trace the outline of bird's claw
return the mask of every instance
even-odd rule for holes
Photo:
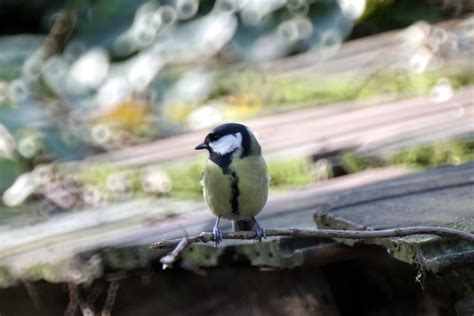
[[[213,237],[216,247],[221,243],[223,238],[222,237],[222,232],[218,227],[214,227],[213,232]]]
[[[260,243],[262,240],[267,238],[266,230],[259,225],[257,221],[255,224],[256,241],[257,239]]]

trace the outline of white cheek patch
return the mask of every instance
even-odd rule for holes
[[[212,148],[213,152],[223,155],[230,153],[241,147],[242,143],[242,137],[241,133],[237,133],[235,134],[227,135],[220,138],[216,141],[210,143],[209,146]]]

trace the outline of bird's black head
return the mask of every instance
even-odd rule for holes
[[[239,150],[241,151],[240,157],[243,158],[250,154],[251,143],[250,130],[244,125],[236,123],[228,123],[216,127],[207,135],[203,143],[199,144],[194,148],[197,150],[207,149],[210,154],[210,159],[222,167],[226,167],[230,164],[234,153]]]

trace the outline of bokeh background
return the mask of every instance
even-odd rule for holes
[[[326,142],[332,137],[317,135],[346,124],[343,120],[325,126],[323,117],[306,130],[299,125],[303,108],[338,108],[345,102],[348,111],[370,104],[430,95],[435,102],[447,101],[460,89],[474,82],[472,59],[474,41],[473,18],[469,15],[474,5],[469,1],[313,1],[309,0],[215,1],[182,0],[149,2],[139,1],[78,1],[1,1],[0,10],[0,191],[3,195],[0,218],[12,213],[10,209],[36,203],[40,213],[52,213],[147,195],[158,196],[195,197],[200,195],[199,179],[204,157],[193,156],[192,143],[173,136],[199,131],[199,135],[220,123],[264,118],[279,113],[298,116],[284,127],[273,120],[271,132],[287,138],[287,142],[273,150],[273,144],[282,140],[261,139],[273,155],[269,159],[274,188],[299,186],[368,168],[396,164],[424,167],[448,163],[459,163],[473,158],[469,125],[455,132],[433,131],[433,137],[406,135],[403,144],[387,150],[380,149],[407,130],[402,126],[385,138],[363,127],[378,143],[367,139],[335,145]],[[467,119],[472,113],[454,105],[453,111]],[[299,150],[302,142],[314,145],[312,150]],[[441,128],[444,121],[431,123]],[[266,126],[263,119],[255,125]]]
[[[356,228],[378,229],[422,225],[443,226],[469,230],[472,215],[467,184],[472,183],[472,165],[463,163],[474,160],[474,2],[470,0],[181,0],[142,1],[134,0],[0,0],[0,290],[0,315],[94,314],[94,310],[109,316],[113,306],[118,315],[151,315],[161,308],[171,315],[191,314],[222,315],[225,307],[229,313],[253,307],[300,316],[305,306],[337,308],[351,316],[364,296],[376,316],[385,308],[388,315],[437,315],[448,315],[460,306],[472,307],[472,285],[464,301],[450,292],[437,302],[421,282],[427,272],[419,266],[413,244],[401,262],[390,257],[384,248],[368,260],[370,268],[358,271],[356,265],[327,265],[328,284],[340,288],[346,301],[334,303],[319,268],[308,272],[284,269],[301,265],[301,254],[317,263],[327,241],[291,239],[258,243],[241,243],[232,250],[201,245],[185,253],[176,270],[162,272],[159,258],[167,253],[148,250],[153,242],[212,230],[215,219],[203,202],[199,181],[207,155],[192,150],[214,126],[226,122],[241,122],[251,127],[261,143],[272,180],[268,204],[258,218],[264,228],[316,228],[315,209],[342,196],[360,202],[359,195],[343,195],[358,189],[379,196],[369,204],[358,204],[369,224],[355,224]],[[461,273],[440,280],[436,275],[436,291],[450,289],[442,283],[449,279],[450,285],[468,284]],[[465,249],[453,243],[428,248],[425,238],[421,244],[434,256],[438,250]],[[388,199],[380,208],[376,202],[392,189],[409,197]],[[334,243],[336,260],[358,252]],[[282,269],[272,274],[250,269],[249,264]],[[468,193],[437,195],[435,185]],[[232,260],[234,269],[207,269]],[[221,289],[241,282],[234,295]],[[230,222],[222,221],[221,229],[230,230]],[[455,167],[423,172],[447,164]],[[283,288],[289,291],[258,298]],[[436,261],[427,255],[424,263]],[[300,292],[294,289],[312,284]]]

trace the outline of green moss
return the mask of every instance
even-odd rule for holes
[[[14,183],[15,179],[19,176],[28,169],[22,163],[14,161],[4,158],[0,157],[0,195]]]
[[[294,160],[276,161],[270,161],[268,164],[268,171],[270,175],[271,179],[271,187],[279,189],[284,188],[302,186],[306,185],[312,182],[310,163],[307,159],[292,159]]]
[[[59,265],[47,264],[38,264],[27,269],[23,274],[23,278],[30,280],[39,280],[43,279],[55,283],[63,281],[63,276],[61,275],[62,269]]]
[[[259,97],[265,106],[270,107],[285,105],[299,105],[310,102],[314,105],[348,100],[363,99],[380,95],[414,96],[428,93],[438,80],[445,78],[449,81],[453,88],[457,88],[474,83],[474,75],[469,73],[440,71],[429,71],[422,73],[414,73],[406,71],[385,71],[367,76],[361,75],[357,77],[345,75],[307,75],[286,77],[268,78],[261,73],[253,71],[241,71],[230,74],[222,75],[210,99],[231,95],[254,95]]]
[[[391,164],[420,168],[433,167],[450,164],[458,164],[474,160],[474,140],[468,140],[456,139],[455,140],[436,142],[431,144],[411,147],[394,154],[386,160],[375,156],[368,156],[350,152],[343,154],[341,158],[341,164],[345,171],[349,173],[353,173],[371,168],[375,168],[385,166]]]
[[[275,161],[270,161],[268,164],[269,173],[272,179],[271,183],[271,187],[277,189],[307,185],[312,182],[312,179],[310,171],[310,164],[308,160],[304,159],[293,159],[295,160]],[[204,168],[204,161],[199,161],[190,164],[186,167],[175,167],[166,169],[167,172],[173,184],[171,195],[177,197],[189,197],[201,195],[202,189],[200,185],[201,175]]]
[[[386,159],[374,156],[367,156],[351,152],[344,153],[341,157],[341,164],[346,172],[353,173],[371,168],[382,167],[390,164],[405,165],[416,167],[428,167],[441,165],[462,163],[474,159],[474,141],[460,140],[453,140],[429,145],[413,147],[398,153]],[[302,158],[285,160],[269,161],[268,166],[272,189],[284,189],[304,186],[314,182],[310,159]],[[169,196],[180,198],[196,197],[202,195],[202,189],[200,183],[202,172],[205,164],[204,160],[198,160],[186,164],[163,167],[172,182],[172,189]],[[102,168],[84,169],[77,177],[80,183],[91,185],[106,191],[106,182],[108,176],[121,170],[111,166],[105,166]],[[141,169],[135,168],[129,171],[132,178],[132,193],[136,196],[144,195],[140,183]]]
[[[431,167],[449,164],[457,164],[469,161],[474,160],[474,140],[458,140],[446,141],[436,143],[412,148],[399,152],[391,157],[391,163],[413,167]]]
[[[383,161],[383,159],[373,156],[368,156],[358,155],[352,152],[345,152],[341,157],[341,164],[345,171],[349,173],[353,173],[371,168],[381,167],[387,164]]]
[[[172,189],[169,196],[181,198],[200,196],[203,192],[200,183],[201,177],[205,164],[205,160],[198,160],[182,165],[178,165],[163,167],[163,169],[169,177],[172,183]],[[269,173],[272,179],[271,183],[271,187],[276,189],[308,185],[312,180],[310,166],[310,162],[306,159],[293,159],[282,161],[270,161],[268,165]],[[121,171],[117,168],[112,166],[102,166],[104,167],[86,168],[82,169],[76,176],[77,181],[85,185],[90,185],[106,192],[107,188],[106,185],[107,177],[112,174]],[[140,179],[141,171],[137,167],[129,170],[133,186],[132,193],[137,196],[144,194],[141,187]]]
[[[198,161],[189,164],[185,167],[172,167],[165,169],[172,182],[173,187],[171,193],[172,196],[181,197],[188,197],[193,196],[200,195],[202,191],[200,184],[201,175],[204,168],[204,161]]]
[[[15,281],[6,268],[2,267],[0,267],[0,288],[5,288],[10,286],[14,284],[15,282]]]

